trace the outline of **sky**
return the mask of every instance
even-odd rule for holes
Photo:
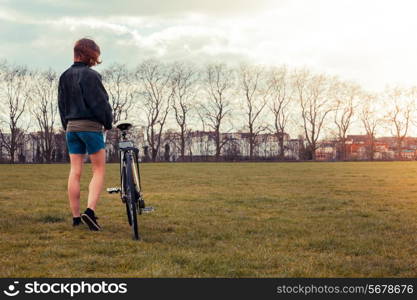
[[[73,43],[78,39],[87,36],[93,38],[101,46],[103,63],[98,70],[116,62],[134,66],[145,58],[157,58],[164,61],[187,60],[197,63],[220,61],[228,63],[250,62],[271,65],[285,64],[291,67],[306,67],[316,71],[339,76],[344,79],[356,81],[368,90],[379,91],[390,85],[412,86],[416,84],[417,74],[417,20],[415,16],[417,2],[405,0],[264,0],[212,0],[208,1],[190,0],[144,0],[140,1],[126,0],[109,1],[57,0],[0,0],[0,59],[35,68],[51,68],[61,72],[71,64]]]

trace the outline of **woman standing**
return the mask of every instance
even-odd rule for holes
[[[77,226],[82,222],[88,225],[91,230],[97,231],[101,229],[98,223],[95,213],[97,203],[104,184],[105,166],[105,146],[103,130],[108,130],[112,128],[112,110],[108,100],[108,95],[102,83],[101,75],[90,67],[99,64],[100,48],[92,39],[84,38],[76,42],[74,48],[74,64],[59,76],[58,99],[59,109],[62,125],[66,133],[66,138],[71,166],[68,181],[68,196],[73,218],[73,226]],[[87,151],[92,164],[93,175],[89,187],[87,208],[84,213],[80,215],[80,181],[84,158]]]

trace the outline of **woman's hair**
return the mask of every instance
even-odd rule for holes
[[[75,43],[74,48],[74,57],[80,60],[90,66],[90,67],[101,63],[102,62],[97,59],[100,55],[100,48],[92,39],[86,38],[82,38]]]

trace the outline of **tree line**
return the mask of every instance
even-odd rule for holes
[[[100,71],[112,106],[114,123],[127,118],[145,129],[145,137],[151,160],[156,161],[163,145],[163,137],[168,129],[175,129],[180,159],[185,157],[190,134],[194,130],[211,131],[215,146],[215,159],[219,160],[227,139],[221,133],[239,131],[247,132],[249,148],[249,159],[254,159],[254,150],[260,134],[267,133],[276,135],[279,150],[278,159],[285,159],[284,135],[289,132],[305,140],[306,157],[314,160],[321,139],[330,138],[338,140],[342,148],[341,159],[346,159],[345,146],[348,133],[353,131],[365,133],[371,141],[368,151],[369,159],[373,159],[375,137],[379,133],[390,133],[397,141],[396,154],[400,155],[402,143],[413,127],[416,111],[415,102],[417,94],[417,87],[387,87],[383,92],[368,92],[356,83],[325,74],[317,73],[305,68],[291,68],[285,65],[269,66],[244,63],[236,65],[230,65],[225,63],[197,64],[185,61],[168,63],[153,59],[143,61],[134,67],[116,63]],[[27,133],[36,133],[43,161],[50,162],[57,144],[55,135],[62,129],[58,114],[57,95],[58,73],[53,70],[34,70],[27,67],[2,61],[0,67],[0,143],[12,163],[15,159],[19,145],[24,144]]]

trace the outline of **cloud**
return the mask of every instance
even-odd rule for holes
[[[0,27],[0,39],[9,42],[1,44],[2,55],[13,58],[22,63],[39,66],[46,65],[58,66],[58,69],[66,67],[71,57],[73,43],[79,38],[85,36],[93,37],[102,48],[103,60],[109,63],[116,62],[135,64],[144,59],[154,57],[169,61],[185,59],[199,61],[221,60],[226,59],[230,60],[245,59],[245,49],[233,44],[231,37],[231,29],[212,18],[197,14],[189,14],[182,17],[169,18],[155,17],[135,17],[123,18],[116,16],[102,17],[66,17],[37,20],[26,18],[24,22],[17,21],[23,16],[16,14],[13,19],[0,19],[4,26]],[[26,57],[25,53],[30,47],[32,55]],[[15,51],[20,42],[22,51]],[[17,30],[22,34],[16,34]],[[206,24],[211,22],[212,26]]]
[[[115,6],[115,1],[63,1],[41,0],[28,1],[18,0],[0,0],[0,57],[36,67],[52,67],[58,70],[66,68],[72,60],[72,45],[79,37],[90,36],[97,40],[102,49],[104,63],[99,69],[113,62],[119,62],[134,65],[144,59],[156,57],[166,61],[185,59],[199,63],[216,60],[235,63],[243,60],[267,64],[286,64],[290,66],[306,66],[320,72],[326,72],[359,82],[369,89],[383,89],[386,83],[414,84],[417,77],[417,40],[413,38],[417,20],[413,15],[417,5],[412,1],[365,0],[356,2],[345,0],[334,1],[330,0],[254,1],[245,0],[237,1],[135,1],[119,0]]]
[[[58,1],[52,0],[9,0],[3,2],[10,8],[27,15],[33,15],[39,17],[83,16],[133,15],[138,16],[173,15],[193,12],[198,13],[220,15],[248,13],[252,13],[264,10],[277,1],[269,0],[237,0],[233,1],[215,0],[206,1],[184,0],[178,0],[174,1],[166,0],[143,0],[139,1],[133,0],[106,0],[96,1],[74,0],[62,0]]]

